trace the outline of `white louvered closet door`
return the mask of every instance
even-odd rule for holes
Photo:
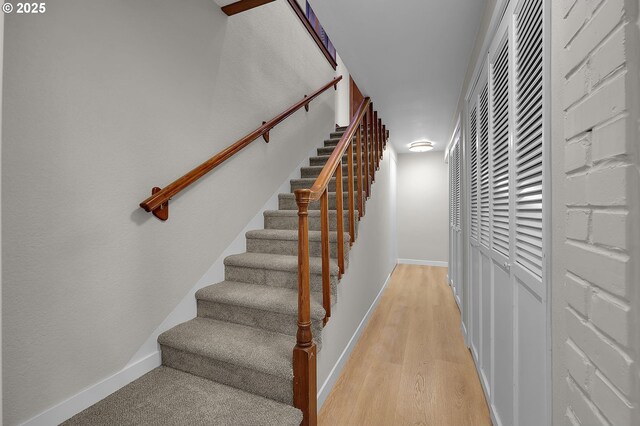
[[[491,380],[492,394],[492,403],[497,422],[507,425],[513,424],[514,401],[513,396],[514,361],[513,312],[513,285],[509,265],[510,259],[511,235],[510,205],[512,201],[510,175],[511,168],[510,153],[510,145],[513,127],[511,121],[512,91],[510,85],[510,67],[512,63],[508,22],[504,23],[489,52],[490,110],[490,128],[489,133],[490,171],[489,175],[490,189],[491,235],[491,276],[493,292],[492,305],[494,322],[492,347],[494,368]]]
[[[548,314],[545,275],[546,271],[544,253],[545,208],[544,203],[545,169],[545,142],[544,83],[545,79],[544,50],[544,5],[542,0],[522,0],[515,6],[513,23],[514,29],[514,48],[515,53],[514,82],[515,101],[513,161],[513,201],[511,205],[513,221],[511,236],[511,269],[514,287],[515,325],[515,361],[516,382],[520,384],[515,391],[515,423],[522,426],[546,424],[549,418],[549,387]]]
[[[481,74],[469,100],[467,106],[466,126],[467,130],[466,149],[469,154],[469,160],[467,164],[469,191],[469,219],[468,224],[470,228],[469,239],[469,280],[468,284],[469,294],[469,322],[467,329],[469,346],[479,366],[480,374],[488,379],[491,358],[489,341],[491,337],[491,324],[489,307],[490,303],[486,296],[491,293],[488,281],[483,279],[483,275],[489,272],[489,259],[490,223],[488,175],[489,171],[488,130],[488,83],[485,69]]]
[[[491,43],[476,83],[467,100],[465,121],[467,158],[469,219],[460,225],[469,227],[469,256],[467,265],[469,274],[468,340],[496,425],[539,426],[550,422],[549,319],[546,287],[545,230],[548,225],[545,216],[545,191],[547,172],[545,163],[546,125],[545,103],[546,71],[544,40],[546,0],[512,0],[506,7],[502,20]]]
[[[462,283],[463,273],[463,257],[462,218],[462,198],[463,190],[462,167],[462,147],[460,143],[460,134],[458,130],[454,136],[454,151],[456,189],[456,202],[455,221],[456,223],[454,235],[452,242],[455,248],[455,256],[453,260],[450,264],[450,267],[455,270],[455,274],[457,279],[453,288],[454,298],[462,311],[463,289]]]
[[[450,203],[449,207],[450,211],[450,250],[449,277],[455,299],[460,307],[461,301],[462,288],[461,284],[462,276],[462,248],[461,225],[461,201],[460,199],[462,191],[461,168],[461,156],[460,147],[456,136],[454,143],[449,152],[449,161]]]

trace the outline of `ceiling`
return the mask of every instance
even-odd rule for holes
[[[408,144],[418,140],[434,141],[436,150],[444,150],[452,134],[457,104],[486,2],[482,0],[310,0],[311,5],[349,71],[363,93],[371,98],[392,135],[391,140],[398,152],[408,152]]]

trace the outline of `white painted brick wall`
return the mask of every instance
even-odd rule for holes
[[[638,161],[640,62],[640,42],[638,22],[639,0],[562,0],[563,34],[553,34],[561,39],[564,46],[561,68],[564,74],[563,96],[565,148],[564,153],[566,224],[564,299],[567,338],[564,350],[566,396],[565,425],[640,425],[638,401],[640,392],[639,343],[640,278],[638,261],[638,228],[640,224],[640,183]]]

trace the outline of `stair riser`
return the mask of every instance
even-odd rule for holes
[[[297,203],[293,197],[288,197],[284,198],[279,198],[279,210],[298,210]],[[336,198],[335,193],[330,193],[328,201],[330,211],[331,210],[336,210]],[[320,210],[320,201],[318,200],[310,203],[308,209],[311,210]],[[348,193],[343,191],[343,209],[347,210],[348,206]],[[354,196],[354,207],[357,211],[358,201],[357,192]]]
[[[298,289],[298,275],[297,271],[293,272],[277,270],[271,270],[238,266],[225,266],[225,280],[243,282],[253,284]],[[310,286],[312,292],[322,292],[322,274],[310,273]],[[330,278],[331,290],[333,294],[336,291],[338,282],[337,275],[332,275]]]
[[[326,140],[324,143],[324,148],[334,148],[336,147],[339,140]],[[364,154],[364,142],[361,142],[362,146],[362,151]],[[356,154],[356,147],[355,143],[353,147],[354,151],[354,154]],[[346,151],[345,154],[347,153]]]
[[[346,130],[346,129],[342,130],[338,130],[330,133],[330,138],[332,139],[341,138]]]
[[[298,216],[265,216],[264,221],[264,229],[283,229],[294,230],[298,229]],[[308,215],[308,222],[309,230],[314,231],[321,231],[320,215]],[[329,211],[329,230],[336,231],[337,228],[335,211]],[[343,221],[344,230],[348,232],[349,221],[348,223],[349,212],[345,210]],[[356,230],[358,223],[356,218],[356,220]]]
[[[215,302],[200,300],[197,303],[197,315],[201,317],[219,320],[263,329],[288,335],[295,336],[297,332],[297,314],[287,315],[282,313],[265,311],[246,307]],[[312,332],[315,340],[318,345],[321,341],[323,324],[321,320],[312,320]]]
[[[327,147],[333,147],[337,146],[341,139],[339,138],[331,138],[333,139],[328,139],[324,140],[324,146]],[[356,140],[355,135],[352,140],[354,143]]]
[[[163,365],[208,379],[280,402],[291,405],[293,401],[293,380],[268,374],[231,364],[192,353],[181,351],[165,345],[161,345]],[[291,349],[293,350],[296,339],[292,339]]]
[[[258,253],[278,254],[285,255],[290,255],[294,256],[298,254],[298,241],[284,240],[250,239],[247,239],[247,252]],[[321,241],[309,241],[309,251],[311,257],[321,257]],[[330,257],[337,260],[337,242],[329,242],[330,252]],[[348,236],[345,236],[344,251],[345,262],[348,262],[348,255],[350,246]]]
[[[318,167],[314,168],[304,167],[301,170],[301,177],[304,178],[317,178],[323,169]],[[343,168],[343,176],[347,176],[348,172],[348,165],[344,163]],[[356,167],[355,163],[353,169],[354,177],[357,172],[357,166]]]
[[[315,157],[310,157],[310,166],[324,166],[328,160],[329,156],[319,156]],[[348,156],[345,154],[342,158],[343,164],[346,164],[348,160]],[[353,158],[354,164],[356,163],[357,159],[356,153],[354,151],[354,155]],[[364,162],[364,158],[363,156],[363,160]]]
[[[320,156],[327,156],[332,154],[335,148],[335,146],[329,146],[331,147],[326,147],[318,148],[317,151],[317,155]],[[348,152],[345,152],[344,156],[347,156]],[[354,151],[354,156],[356,153],[354,149]]]
[[[317,155],[320,156],[327,156],[332,154],[337,144],[331,141],[327,141],[329,142],[325,142],[325,146],[317,149]],[[353,153],[355,157],[357,154],[356,146],[354,143],[354,151]],[[362,154],[364,157],[364,143],[361,152],[362,150]],[[347,157],[348,149],[343,156],[343,157]]]
[[[297,180],[291,182],[291,193],[298,189],[308,189],[312,187],[314,183],[314,180],[305,181],[301,181]],[[329,183],[328,188],[328,192],[336,192],[336,182],[335,178],[332,178]],[[348,192],[348,188],[347,186],[348,182],[348,178],[343,178],[343,192]],[[354,177],[354,191],[357,187],[357,182]]]

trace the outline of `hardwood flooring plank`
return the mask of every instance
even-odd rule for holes
[[[405,265],[397,265],[388,286],[336,384],[320,411],[319,424],[335,426],[345,425],[491,425],[487,404],[470,353],[464,344],[460,328],[460,314],[450,289],[446,282],[446,268]]]

